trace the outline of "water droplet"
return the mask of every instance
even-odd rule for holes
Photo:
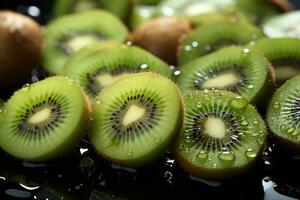
[[[217,168],[217,163],[214,163],[213,166],[213,168]]]
[[[197,41],[193,41],[192,43],[192,47],[198,47],[198,42]]]
[[[286,130],[288,134],[292,135],[296,135],[298,133],[295,132],[295,128],[291,127]]]
[[[201,108],[202,106],[202,105],[199,101],[196,105],[197,108]]]
[[[184,50],[187,51],[189,51],[193,48],[189,45],[185,45],[187,46],[184,46]]]
[[[185,153],[189,153],[190,149],[189,147],[186,147],[184,150]]]
[[[200,159],[206,159],[208,157],[208,153],[205,151],[201,151],[197,154],[197,158]]]
[[[260,134],[257,132],[255,132],[251,134],[251,136],[256,137]]]
[[[127,156],[131,157],[133,155],[133,151],[132,150],[128,150],[127,152]]]
[[[96,101],[96,104],[101,104],[101,101]]]
[[[80,184],[74,187],[76,190],[80,190],[83,184]]]
[[[191,141],[192,141],[190,136],[186,136],[184,139],[185,143],[188,143],[186,144],[191,143]]]
[[[179,147],[180,150],[183,150],[184,146],[184,144],[180,144]]]
[[[132,42],[131,41],[127,41],[126,44],[128,46],[132,46]]]
[[[173,65],[169,65],[169,67],[172,71],[175,70],[175,66]]]
[[[247,126],[248,125],[248,121],[244,120],[241,122],[242,127],[243,126]]]
[[[284,124],[280,126],[280,128],[283,132],[284,131],[286,130],[286,126]]]
[[[248,88],[251,89],[255,86],[252,85],[248,85]]]
[[[206,51],[210,51],[211,49],[210,45],[205,45],[205,47],[204,47]]]
[[[232,152],[226,151],[225,152],[221,152],[219,155],[219,158],[223,160],[230,161],[234,159],[234,154],[230,153]]]
[[[178,70],[177,69],[174,73],[175,77],[176,76],[180,75],[181,72]]]
[[[245,155],[250,158],[252,158],[256,157],[257,153],[252,149],[250,148],[246,150]]]
[[[139,67],[142,69],[144,69],[148,68],[148,65],[147,64],[143,64]]]
[[[204,89],[203,91],[204,93],[208,93],[209,90],[208,89]]]
[[[244,50],[243,48],[243,53],[248,54],[250,51],[250,49],[246,48]]]
[[[236,108],[240,109],[244,108],[249,104],[247,100],[246,100],[240,96],[238,96],[234,98],[230,103],[231,106]]]
[[[253,46],[257,43],[254,41],[250,41],[249,44],[251,46]]]
[[[254,125],[257,125],[258,124],[258,120],[256,119],[254,119],[253,122]]]
[[[274,109],[279,109],[280,107],[280,105],[277,101],[273,106]]]

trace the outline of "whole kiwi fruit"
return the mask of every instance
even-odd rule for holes
[[[31,70],[38,64],[41,55],[42,49],[42,35],[41,26],[32,19],[26,16],[10,11],[0,11],[0,79],[0,89],[6,89],[11,87],[15,87],[23,83],[29,75]]]
[[[178,17],[160,17],[153,20],[146,22],[134,31],[130,37],[130,41],[134,44],[143,48],[149,51],[155,55],[159,57],[168,63],[175,65],[177,60],[177,48],[179,44],[181,38],[185,36],[189,32],[191,31],[191,27],[189,21],[177,18]]]

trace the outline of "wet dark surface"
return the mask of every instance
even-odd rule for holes
[[[300,155],[295,155],[284,150],[269,139],[263,155],[256,168],[248,174],[235,179],[221,182],[209,182],[191,177],[180,169],[172,154],[168,153],[159,160],[151,165],[137,170],[125,168],[111,163],[100,158],[94,151],[87,140],[82,140],[81,145],[71,153],[60,159],[47,163],[32,163],[15,160],[0,150],[0,200],[31,199],[56,200],[62,199],[87,200],[150,199],[254,199],[281,200],[300,199]],[[42,1],[36,0],[25,1],[15,0],[6,0],[0,2],[0,8],[9,8],[25,14],[29,14],[43,24],[50,18],[51,1],[45,1],[40,5]],[[42,79],[48,75],[36,68],[28,79],[28,83]],[[13,92],[13,88],[6,91],[1,91],[1,97],[8,98]]]
[[[220,198],[224,199],[266,199],[270,200],[277,199],[287,200],[300,198],[300,175],[298,171],[300,167],[300,155],[296,155],[286,152],[270,141],[263,154],[262,158],[258,164],[257,168],[245,175],[232,180],[220,182],[213,182],[196,179],[183,172],[178,166],[171,153],[168,153],[155,163],[137,170],[119,166],[103,160],[94,152],[87,141],[83,140],[81,146],[68,155],[57,160],[47,163],[32,163],[15,160],[1,151],[0,182],[0,199],[47,199],[51,200],[62,199],[137,199],[194,199],[198,196],[214,199]]]

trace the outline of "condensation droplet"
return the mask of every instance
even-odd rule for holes
[[[148,68],[148,65],[147,64],[143,64],[139,67],[142,69],[144,69]]]
[[[240,96],[238,96],[234,98],[230,103],[231,106],[236,108],[240,109],[244,108],[249,104],[247,100],[246,100]]]
[[[178,70],[177,69],[174,73],[175,77],[176,76],[180,75],[181,72]]]
[[[234,154],[230,153],[232,152],[226,151],[224,152],[219,153],[219,157],[221,160],[230,161],[234,159]]]
[[[208,157],[208,153],[205,151],[201,151],[197,154],[197,158],[200,159],[206,159]]]
[[[256,157],[257,153],[252,149],[250,148],[246,150],[245,155],[250,158],[252,158]]]
[[[248,88],[251,89],[255,86],[252,85],[248,85]]]
[[[243,53],[247,54],[251,51],[250,50],[249,48],[245,48],[244,50],[243,48]]]
[[[187,51],[191,51],[192,47],[190,45],[186,45],[185,47],[184,45],[184,50]]]
[[[273,106],[274,109],[279,109],[280,107],[279,103],[276,102]]]
[[[257,125],[258,124],[258,120],[256,119],[254,119],[253,122],[254,125]]]
[[[133,155],[133,151],[132,150],[128,150],[127,152],[127,156],[131,156],[130,157]]]
[[[244,120],[241,122],[242,127],[243,126],[247,126],[248,125],[248,121]]]
[[[192,47],[198,47],[198,42],[197,41],[193,41],[192,43]]]

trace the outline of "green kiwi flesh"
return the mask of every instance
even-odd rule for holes
[[[77,0],[56,0],[54,5],[53,12],[53,16],[56,17],[67,14],[77,12],[81,12],[94,9],[100,8],[106,10],[119,17],[122,19],[125,19],[131,6],[131,4],[130,0]]]
[[[298,75],[291,79],[286,81],[276,92],[273,96],[269,104],[267,112],[267,122],[269,127],[271,131],[278,140],[286,148],[300,153],[300,126],[299,121],[300,115],[299,117],[300,93],[300,76]]]
[[[100,41],[108,40],[122,43],[126,39],[128,32],[124,24],[117,18],[108,12],[101,10],[93,10],[89,11],[67,15],[57,18],[46,26],[44,33],[44,38],[45,44],[43,56],[43,65],[46,70],[53,73],[58,74],[60,73],[64,64],[69,57],[84,46]]]
[[[205,179],[212,180],[220,180],[232,178],[245,173],[253,167],[260,155],[266,139],[266,130],[264,122],[253,106],[248,103],[248,101],[233,93],[225,91],[210,90],[212,91],[194,91],[184,96],[185,109],[183,126],[180,133],[177,138],[175,146],[176,153],[180,166],[187,172],[194,176]]]
[[[99,95],[95,99],[92,109],[92,117],[90,133],[90,139],[99,154],[112,161],[126,166],[137,167],[150,163],[165,153],[170,143],[180,128],[182,123],[182,102],[180,93],[175,84],[167,78],[154,73],[146,72],[123,76],[107,87],[103,89]]]
[[[189,62],[197,58],[210,53],[219,49],[226,46],[235,45],[245,45],[252,41],[264,36],[264,35],[260,29],[250,23],[245,21],[219,20],[209,23],[205,24],[201,26],[191,33],[184,39],[179,48],[179,63],[184,64]],[[241,34],[241,30],[243,30],[243,34]]]
[[[2,118],[0,125],[0,147],[9,154],[17,158],[30,161],[45,161],[56,158],[72,150],[79,142],[80,138],[84,135],[87,122],[89,118],[89,106],[82,90],[75,81],[61,77],[51,77],[25,87],[19,90],[10,98],[2,109],[2,114],[6,116]]]
[[[95,51],[86,55],[86,56],[81,58],[81,60],[76,63],[73,62],[68,65],[64,65],[64,75],[68,76],[68,77],[79,81],[82,86],[91,99],[99,93],[101,89],[112,83],[119,76],[124,74],[140,72],[147,71],[155,72],[170,78],[172,74],[172,72],[168,65],[160,59],[140,48],[132,46],[122,45],[123,46],[108,49],[104,51],[102,50]]]
[[[265,97],[268,95],[273,85],[273,77],[268,60],[264,56],[263,54],[256,50],[247,48],[237,47],[227,47],[220,50],[193,61],[180,67],[180,74],[175,77],[175,81],[183,93],[187,93],[194,90],[217,89],[231,91],[237,93],[252,103],[261,104],[261,101],[266,101]]]
[[[267,58],[272,64],[274,68],[276,81],[276,85],[279,86],[283,84],[287,80],[291,78],[296,75],[300,74],[300,40],[295,38],[264,38],[259,40],[255,43],[254,47],[260,50]]]

